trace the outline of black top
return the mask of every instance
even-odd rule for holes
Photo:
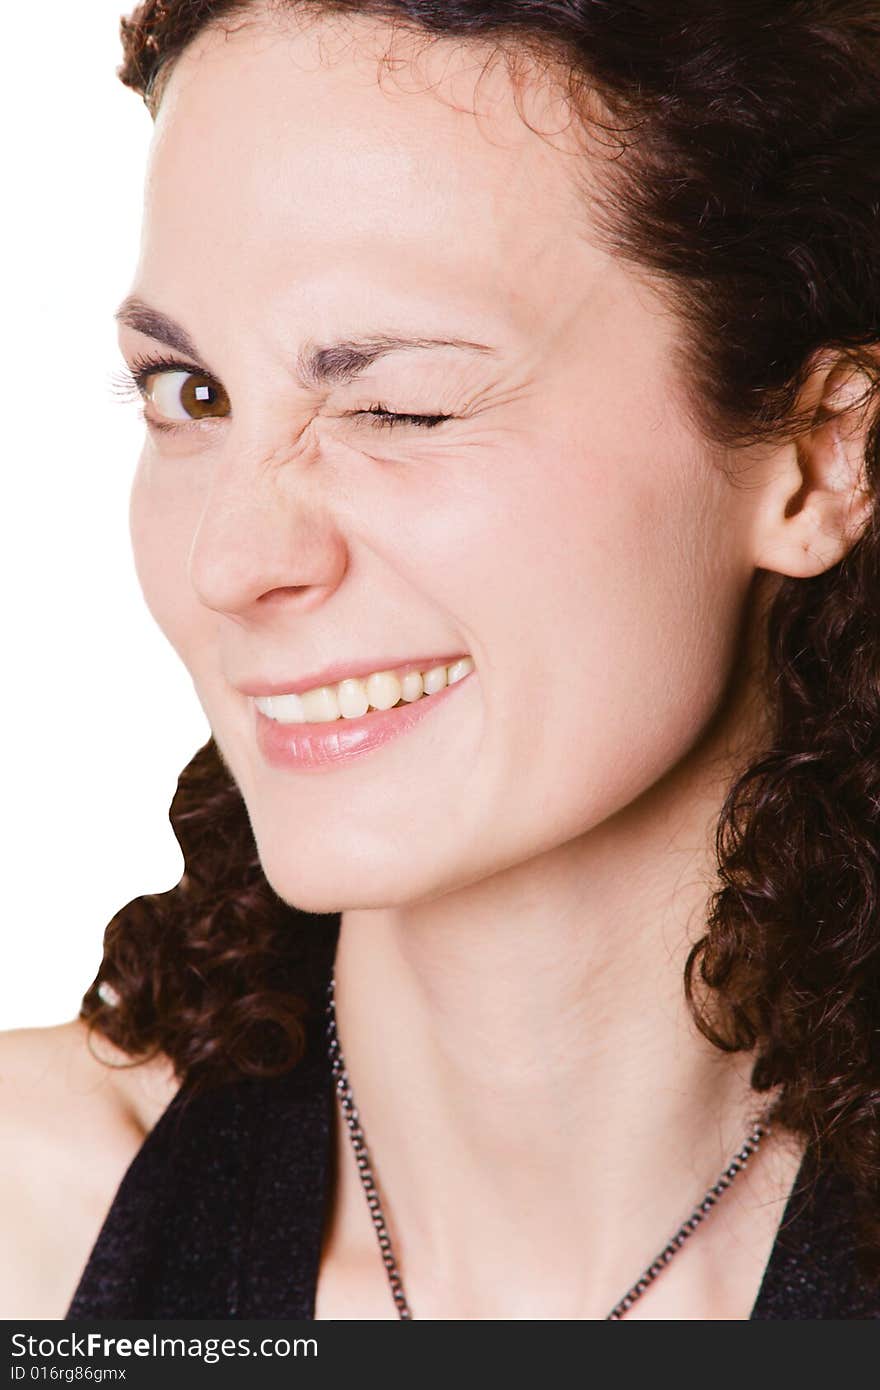
[[[310,1024],[306,1052],[301,1062],[280,1078],[231,1082],[194,1097],[182,1086],[151,1130],[125,1173],[68,1309],[66,1318],[313,1318],[323,1224],[330,1191],[334,1114],[332,1079],[321,1017]],[[752,1313],[751,1319],[880,1318],[880,1284],[866,1287],[854,1264],[850,1194],[845,1182],[821,1173],[810,1197],[809,1181],[815,1165],[808,1150],[790,1196]]]

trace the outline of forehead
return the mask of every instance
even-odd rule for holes
[[[549,80],[538,76],[514,87],[507,65],[482,46],[445,39],[428,43],[378,23],[336,16],[331,22],[254,24],[230,34],[213,30],[201,35],[173,68],[159,109],[148,174],[143,250],[148,280],[155,264],[167,276],[217,273],[258,287],[291,280],[367,278],[378,288],[389,279],[412,293],[429,277],[432,290],[480,297],[531,313],[535,298],[599,260],[585,239],[588,208],[574,175],[584,162],[563,100]]]

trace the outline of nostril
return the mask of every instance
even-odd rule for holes
[[[260,596],[258,601],[263,604],[278,600],[285,597],[294,596],[298,596],[303,593],[307,593],[314,586],[306,584],[299,585],[276,586]]]

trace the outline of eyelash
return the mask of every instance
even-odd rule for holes
[[[429,415],[421,415],[389,412],[382,403],[377,403],[363,411],[347,412],[353,416],[372,416],[376,422],[374,427],[385,428],[392,428],[400,423],[428,429],[434,428],[438,425],[455,417],[449,414]]]
[[[196,370],[188,363],[167,357],[138,355],[132,361],[131,368],[118,371],[112,378],[112,386],[116,396],[124,401],[146,404],[146,383],[150,376],[165,372],[179,372],[195,374]],[[347,417],[372,417],[375,422],[373,428],[390,429],[403,425],[426,429],[431,429],[454,417],[448,414],[422,415],[390,412],[380,401],[365,410],[345,412]],[[176,424],[148,419],[142,408],[139,415],[150,427],[161,432],[173,433],[190,428],[185,422]]]

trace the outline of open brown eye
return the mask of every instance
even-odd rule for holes
[[[166,371],[152,373],[146,378],[144,394],[160,415],[169,420],[176,421],[195,420],[229,415],[231,411],[230,401],[223,387],[209,376],[194,371]]]

